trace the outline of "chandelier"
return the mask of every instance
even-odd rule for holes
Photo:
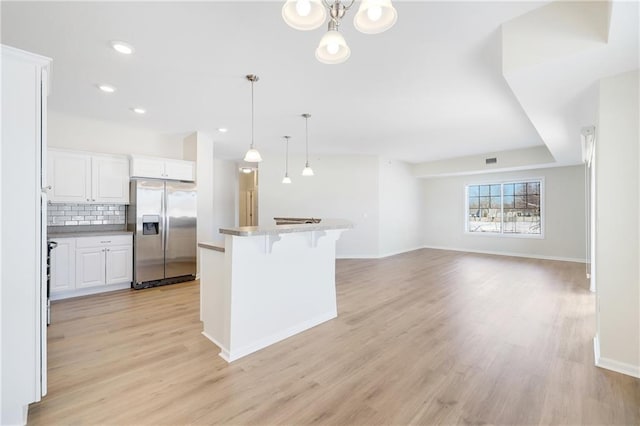
[[[338,0],[287,0],[282,9],[282,16],[286,23],[294,29],[303,30],[312,30],[318,28],[325,22],[328,10],[330,18],[328,24],[328,31],[322,38],[315,53],[316,57],[320,62],[328,64],[337,64],[346,61],[349,57],[351,52],[343,36],[338,29],[345,14],[353,5],[355,0],[346,1]],[[397,19],[397,12],[389,0],[362,0],[358,11],[354,17],[354,26],[361,32],[367,34],[374,34],[383,32],[392,27]]]

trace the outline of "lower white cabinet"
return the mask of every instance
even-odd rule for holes
[[[50,290],[53,293],[75,289],[75,238],[60,238],[55,240],[58,246],[51,251]]]
[[[111,236],[101,236],[66,238],[56,238],[50,239],[58,243],[57,247],[51,251],[51,294],[52,300],[126,288],[131,284],[133,276],[133,248],[131,235],[119,235]]]

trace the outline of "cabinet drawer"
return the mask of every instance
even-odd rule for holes
[[[96,247],[116,245],[132,245],[132,235],[108,235],[106,236],[80,237],[76,239],[76,247],[80,248],[87,247]]]

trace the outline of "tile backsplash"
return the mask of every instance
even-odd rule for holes
[[[79,204],[71,203],[59,204],[48,204],[48,220],[47,222],[48,226],[66,226],[89,225],[109,225],[120,224],[124,225],[126,222],[126,206],[114,204]]]

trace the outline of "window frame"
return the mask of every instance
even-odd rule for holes
[[[464,212],[463,216],[464,224],[464,235],[477,235],[486,237],[509,238],[545,239],[545,224],[546,220],[545,197],[545,182],[544,177],[530,177],[528,178],[497,180],[487,180],[467,182],[464,185]],[[504,186],[509,184],[534,183],[540,183],[540,192],[539,196],[540,206],[540,234],[508,233],[504,233]],[[475,232],[469,231],[469,187],[479,185],[500,185],[500,213],[501,221],[500,232]]]

